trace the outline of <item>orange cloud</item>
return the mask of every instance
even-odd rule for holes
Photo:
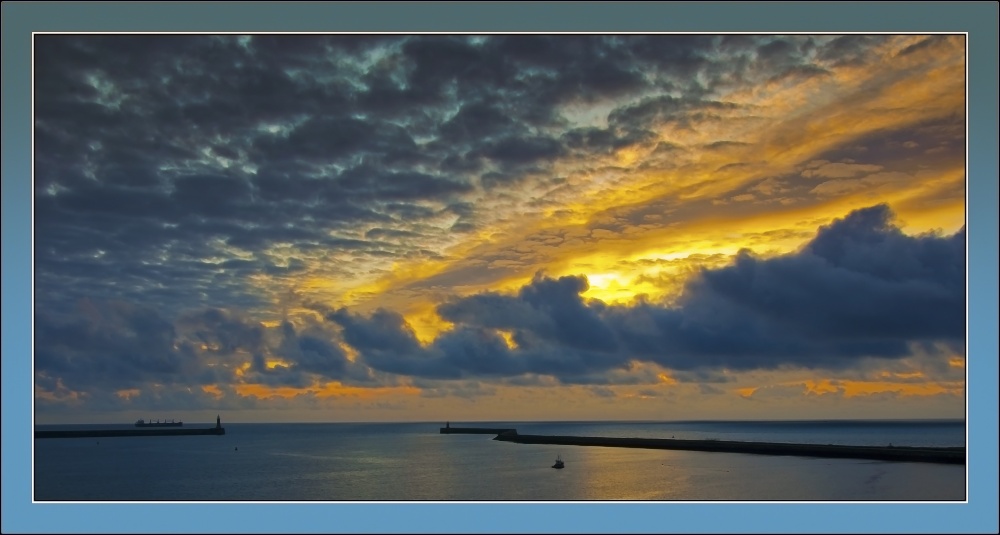
[[[964,391],[964,384],[953,382],[942,383],[934,382],[915,383],[911,382],[875,381],[851,381],[822,379],[820,380],[810,380],[803,383],[808,394],[820,395],[834,393],[839,393],[847,398],[882,393],[895,393],[902,396],[929,396],[941,394],[961,395]],[[902,379],[924,376],[921,372],[892,374],[892,376]]]
[[[305,388],[279,387],[271,387],[259,384],[241,384],[234,387],[235,391],[241,396],[246,397],[255,397],[259,399],[265,399],[278,397],[285,398],[292,398],[301,395],[306,395],[312,393],[313,389]]]
[[[126,400],[131,400],[132,398],[140,396],[141,394],[140,390],[135,388],[130,389],[125,389],[116,391],[116,395],[121,399]]]
[[[679,383],[676,379],[665,373],[659,373],[657,376],[660,382],[661,383],[667,385],[675,385]]]
[[[366,399],[371,399],[393,395],[416,395],[420,393],[420,389],[412,386],[382,387],[364,388],[345,386],[338,382],[332,382],[322,385],[318,384],[304,388],[282,387],[271,387],[259,384],[243,384],[235,386],[236,393],[245,397],[255,397],[259,399],[278,398],[288,399],[304,395],[313,395],[319,398],[335,398],[348,397]]]

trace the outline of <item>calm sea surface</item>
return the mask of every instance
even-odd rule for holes
[[[788,501],[965,500],[966,466],[935,464],[598,447],[517,444],[493,441],[493,435],[440,435],[440,423],[370,424],[225,424],[226,436],[200,436],[45,439],[34,441],[34,496],[37,501],[552,501],[605,500]],[[513,427],[523,434],[705,439],[857,445],[965,446],[964,421],[802,422],[476,422],[452,422],[453,426]],[[38,430],[131,427],[98,425],[92,426],[37,426]],[[557,471],[550,467],[559,454],[567,467]],[[212,427],[215,423],[185,424],[185,428]]]

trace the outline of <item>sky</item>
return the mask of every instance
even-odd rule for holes
[[[966,61],[962,35],[39,35],[34,35],[33,320],[34,409],[37,423],[127,423],[140,418],[238,422],[914,418],[965,417],[966,303]]]

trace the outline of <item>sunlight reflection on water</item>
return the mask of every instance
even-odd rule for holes
[[[92,439],[51,439],[35,441],[35,488],[37,500],[162,501],[218,501],[241,500],[282,501],[406,501],[733,500],[963,500],[965,496],[965,466],[618,448],[515,444],[495,441],[489,435],[440,435],[432,424],[363,425],[232,424],[223,437],[102,438],[99,445]],[[668,427],[633,424],[516,424],[527,433],[583,434],[605,436],[690,436],[698,433],[732,437],[738,432],[724,427],[695,429],[689,424]],[[924,433],[923,441],[952,442],[954,431],[899,428],[891,438],[901,444]],[[868,428],[855,432],[856,441],[872,440],[873,432]],[[813,439],[831,432],[845,438],[849,431],[812,430]],[[558,454],[567,466],[559,471],[550,467]],[[766,429],[756,429],[758,435],[767,435]]]

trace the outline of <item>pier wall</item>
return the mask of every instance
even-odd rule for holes
[[[516,429],[498,428],[461,427],[443,427],[439,429],[441,434],[489,434],[500,435],[510,433],[516,433]]]
[[[595,437],[533,435],[523,435],[515,433],[498,434],[494,440],[525,444],[542,444],[639,448],[774,455],[785,455],[836,458],[849,458],[891,461],[966,464],[965,447],[943,448],[860,446],[751,442],[704,440],[653,439],[643,438]]]
[[[74,438],[119,437],[166,436],[216,435],[224,435],[226,429],[219,427],[212,428],[190,429],[166,428],[142,429],[69,430],[35,431],[33,436],[37,439],[52,438]]]

